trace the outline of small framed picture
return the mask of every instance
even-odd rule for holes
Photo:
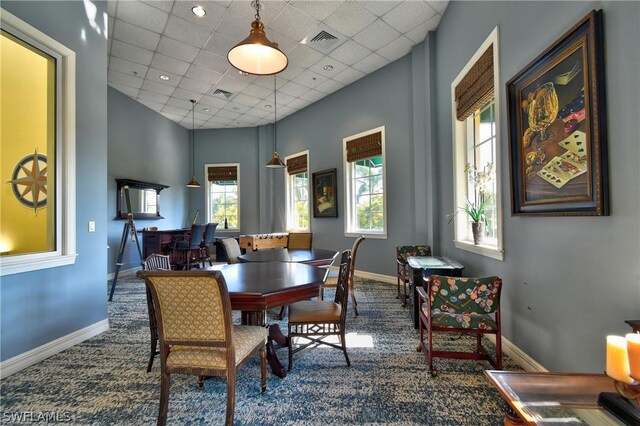
[[[313,215],[315,218],[330,217],[334,218],[338,216],[337,193],[337,169],[332,169],[316,172],[312,174],[313,206]]]

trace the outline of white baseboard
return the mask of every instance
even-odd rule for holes
[[[135,267],[137,268],[133,268],[120,270],[119,274],[119,278],[123,278],[134,277],[137,271],[141,269],[140,267]],[[107,276],[107,281],[113,280],[114,276],[115,276],[115,272],[111,273],[110,272]]]
[[[90,338],[109,330],[109,326],[108,319],[104,319],[91,325],[50,342],[16,356],[0,362],[0,380],[17,372],[65,350]]]
[[[548,370],[536,361],[505,337],[502,337],[502,345],[504,354],[508,355],[512,360],[526,371],[541,372],[547,372]],[[486,335],[487,338],[495,344],[495,335]]]
[[[355,270],[354,275],[361,278],[370,279],[386,283],[393,284],[397,284],[396,278],[391,276],[363,271]]]

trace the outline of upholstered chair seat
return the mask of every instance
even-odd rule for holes
[[[342,311],[341,305],[330,301],[303,301],[290,306],[289,320],[293,322],[306,322],[317,321],[321,322],[326,321],[339,321]]]

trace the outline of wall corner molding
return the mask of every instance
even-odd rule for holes
[[[30,366],[59,353],[80,343],[104,332],[109,330],[108,318],[93,324],[47,343],[11,358],[4,361],[0,362],[0,379],[3,379]]]

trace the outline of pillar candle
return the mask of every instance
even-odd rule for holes
[[[628,356],[631,376],[636,380],[640,381],[640,334],[636,333],[626,334]]]
[[[620,336],[607,336],[606,367],[606,374],[613,379],[622,382],[629,383],[633,382],[629,375],[629,359],[627,349],[627,343],[626,339]]]

